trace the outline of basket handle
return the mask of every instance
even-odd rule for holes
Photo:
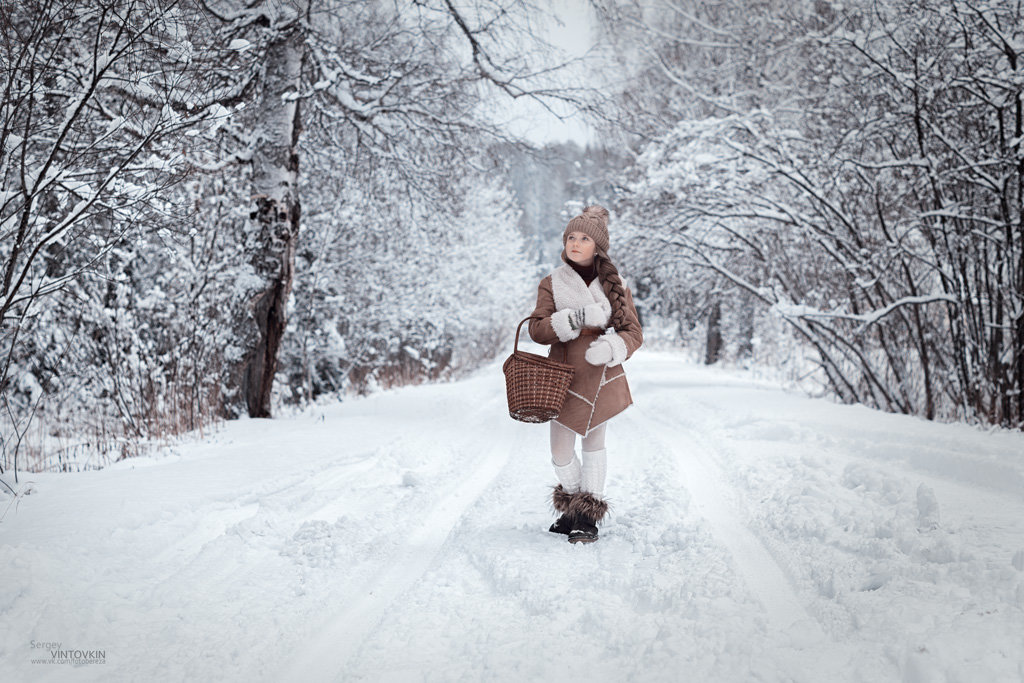
[[[529,316],[521,321],[518,325],[517,328],[514,341],[514,353],[516,353],[522,325],[528,321],[534,319],[541,319],[541,316]]]
[[[514,348],[513,352],[517,354],[518,348],[518,342],[522,325],[528,321],[534,319],[544,319],[540,316],[530,316],[525,318],[518,324],[514,341]],[[562,350],[563,362],[567,362],[567,349],[564,343],[562,345]]]

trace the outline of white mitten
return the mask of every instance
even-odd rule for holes
[[[583,307],[584,315],[584,325],[592,327],[606,328],[610,315],[608,310],[599,303],[592,303]]]
[[[551,315],[551,323],[553,329],[560,341],[567,342],[577,338],[580,333],[580,325],[575,324],[575,316],[578,310],[568,309],[563,309],[555,312]]]
[[[588,363],[596,366],[605,365],[611,361],[613,356],[613,350],[610,342],[603,338],[599,338],[591,343],[585,354],[585,358]]]

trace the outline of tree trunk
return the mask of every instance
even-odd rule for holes
[[[737,354],[738,359],[744,359],[749,360],[753,358],[753,342],[755,334],[755,302],[751,294],[741,289],[738,293],[739,305],[739,322]]]
[[[706,343],[705,364],[711,365],[717,362],[720,356],[723,344],[721,329],[721,303],[716,301],[712,306],[708,316]]]
[[[252,260],[253,270],[265,283],[250,299],[250,310],[257,331],[242,360],[241,389],[250,417],[269,417],[271,412],[271,394],[279,349],[286,325],[286,307],[293,283],[295,253],[300,221],[300,204],[298,192],[298,140],[301,128],[298,94],[304,57],[302,32],[296,28],[279,37],[267,50],[265,80],[257,127],[263,139],[252,158],[254,209],[250,216],[250,232],[255,238]]]

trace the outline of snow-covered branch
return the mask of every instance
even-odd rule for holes
[[[877,310],[861,314],[855,314],[837,311],[823,311],[806,306],[789,303],[775,303],[775,309],[781,314],[787,317],[804,318],[839,319],[853,321],[861,323],[858,329],[858,333],[862,333],[867,327],[876,324],[901,307],[906,306],[922,306],[938,303],[944,303],[957,305],[961,302],[957,297],[943,293],[903,297]]]

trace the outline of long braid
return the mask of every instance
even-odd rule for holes
[[[626,295],[624,286],[616,266],[606,257],[595,255],[598,274],[610,303],[612,312],[609,321],[610,326],[617,330],[623,329],[626,324]]]

